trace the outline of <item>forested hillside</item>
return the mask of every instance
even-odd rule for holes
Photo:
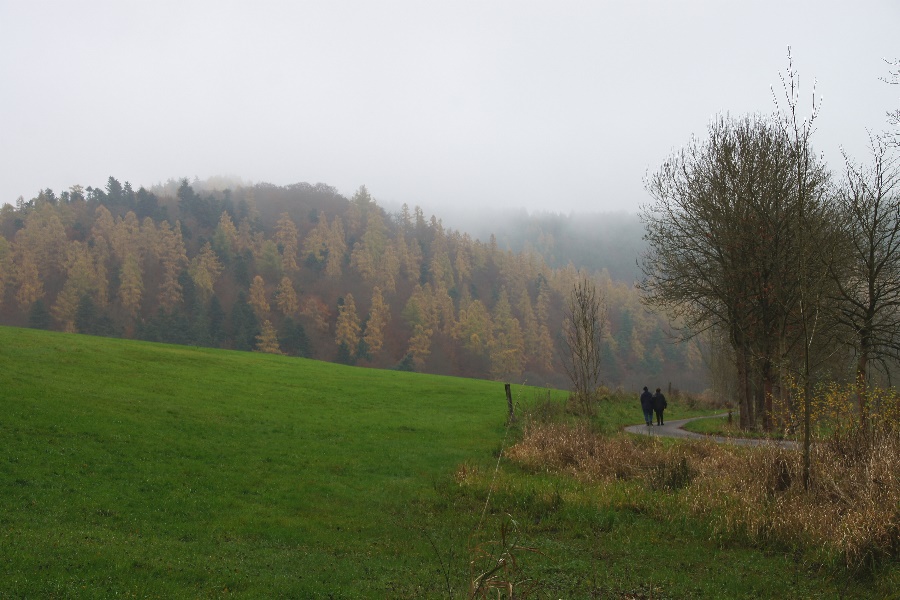
[[[443,227],[441,219],[405,205],[394,215],[383,210],[363,186],[348,200],[328,185],[303,183],[280,187],[264,184],[220,190],[185,180],[156,188],[136,190],[110,176],[104,189],[75,186],[58,195],[49,190],[0,210],[0,322],[4,324],[222,348],[276,352],[350,364],[567,387],[560,336],[566,300],[580,274],[573,264],[601,264],[576,256],[564,237],[549,245],[537,239],[517,252],[501,249],[494,236],[483,242],[464,232]],[[604,382],[611,387],[669,384],[690,391],[704,388],[705,368],[697,345],[672,343],[666,318],[645,311],[631,282],[613,281],[606,272],[593,272],[608,302],[607,335],[604,344]],[[578,243],[578,251],[591,258],[605,246],[599,239],[595,248]]]

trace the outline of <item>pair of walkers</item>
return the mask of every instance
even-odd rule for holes
[[[650,427],[653,423],[653,417],[655,412],[658,427],[664,425],[663,411],[668,406],[665,397],[661,392],[660,388],[657,388],[655,394],[651,394],[646,386],[645,386],[640,397],[640,401],[646,423]]]

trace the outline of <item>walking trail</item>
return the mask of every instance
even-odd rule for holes
[[[653,425],[649,427],[645,424],[628,426],[623,429],[627,432],[638,435],[669,437],[685,439],[705,439],[723,443],[746,446],[756,446],[769,444],[781,446],[787,448],[798,448],[797,442],[789,440],[777,440],[763,439],[741,438],[707,435],[684,430],[683,427],[686,423],[701,419],[726,417],[727,413],[710,416],[668,421],[662,426]]]

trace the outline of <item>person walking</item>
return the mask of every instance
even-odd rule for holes
[[[664,425],[663,411],[667,406],[667,402],[665,397],[661,392],[660,388],[657,388],[652,400],[653,411],[655,412],[658,426]]]
[[[649,391],[647,387],[645,386],[641,395],[640,396],[640,402],[647,426],[652,426],[653,418],[653,396]]]

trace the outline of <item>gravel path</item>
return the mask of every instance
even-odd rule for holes
[[[627,432],[638,435],[660,436],[687,439],[710,439],[719,443],[725,443],[746,446],[756,446],[768,444],[773,444],[788,448],[798,448],[797,442],[789,440],[776,440],[745,438],[736,438],[707,435],[684,430],[683,426],[689,422],[701,419],[709,418],[726,417],[727,413],[723,414],[685,419],[668,421],[662,426],[653,425],[649,427],[644,424],[628,426],[623,429]]]

